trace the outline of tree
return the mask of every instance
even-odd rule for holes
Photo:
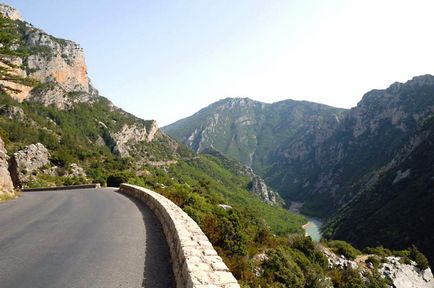
[[[21,92],[20,90],[12,87],[9,83],[15,83],[31,87],[36,85],[38,82],[30,78],[21,76],[16,73],[16,69],[21,68],[13,61],[18,57],[22,57],[26,55],[26,51],[20,48],[22,45],[22,38],[17,26],[18,25],[17,21],[12,20],[0,14],[0,92],[5,94]]]

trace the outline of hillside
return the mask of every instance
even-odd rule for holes
[[[301,212],[319,217],[332,218],[326,234],[340,239],[347,239],[360,247],[383,244],[402,249],[412,243],[419,243],[426,253],[432,256],[432,249],[427,245],[432,237],[432,232],[414,232],[418,218],[421,222],[430,213],[423,209],[425,217],[418,207],[427,203],[432,204],[429,173],[422,171],[424,167],[430,167],[431,153],[424,156],[412,154],[430,143],[425,128],[434,113],[434,77],[430,75],[417,76],[405,83],[395,83],[385,90],[374,90],[366,94],[356,107],[346,111],[317,104],[289,100],[271,104],[260,103],[249,99],[224,99],[207,107],[190,117],[163,128],[168,133],[193,149],[200,150],[211,147],[232,158],[244,161],[288,202],[294,200],[304,202]],[[414,193],[421,193],[429,198],[411,197],[408,187],[401,191],[400,185],[391,185],[383,179],[387,177],[395,179],[397,171],[405,177],[411,172]],[[405,218],[397,217],[392,221],[384,221],[384,214],[390,216],[399,211],[405,205],[407,213]],[[416,158],[420,169],[410,169],[400,166],[403,160]],[[385,234],[380,237],[374,228],[383,222]],[[368,217],[364,211],[379,211]],[[399,235],[406,235],[405,240],[398,240]],[[246,158],[240,155],[251,155]]]
[[[397,155],[391,163],[379,170],[374,182],[330,219],[325,228],[327,236],[349,241],[360,247],[383,245],[393,248],[405,247],[414,244],[424,252],[429,259],[434,259],[434,252],[432,245],[434,238],[434,233],[428,227],[433,227],[434,223],[431,210],[434,203],[433,181],[434,159],[431,155],[434,148],[434,118],[430,117],[419,129],[417,134],[410,141],[413,145],[407,147]]]
[[[0,77],[0,188],[10,195],[12,182],[16,188],[79,184],[94,182],[116,186],[122,181],[150,188],[167,197],[189,214],[200,226],[240,283],[248,287],[345,287],[384,287],[395,280],[385,274],[386,280],[380,277],[379,267],[367,268],[365,262],[351,270],[346,268],[353,263],[345,260],[361,253],[345,242],[325,242],[318,244],[303,236],[302,225],[307,221],[302,217],[291,213],[282,207],[278,198],[252,170],[220,153],[216,146],[198,144],[202,153],[195,153],[160,130],[155,121],[140,119],[116,107],[93,87],[88,76],[83,50],[74,42],[54,37],[24,21],[16,10],[0,3]],[[284,101],[278,105],[266,105],[246,99],[228,100],[222,101],[224,107],[250,107],[249,118],[240,114],[236,125],[230,125],[239,135],[226,139],[224,143],[234,155],[244,155],[243,164],[257,163],[258,171],[272,171],[275,159],[281,151],[269,149],[276,143],[282,147],[315,141],[324,141],[343,119],[343,110],[307,102]],[[395,263],[396,269],[403,265],[414,272],[414,277],[421,281],[427,268],[426,260],[417,250],[393,251],[407,263]],[[269,111],[266,118],[252,119],[259,110]],[[248,149],[235,148],[243,143],[254,143],[260,141]],[[267,136],[276,131],[280,136],[274,141]],[[267,155],[264,161],[256,161],[257,155]],[[295,169],[287,173],[306,173]],[[262,147],[251,154],[255,145]],[[261,141],[254,135],[262,132]],[[234,117],[223,121],[230,124]],[[299,142],[293,144],[292,137]],[[383,263],[390,263],[385,257]]]
[[[291,193],[295,193],[302,182],[298,180],[298,184],[288,183],[289,179],[299,179],[316,172],[316,163],[308,163],[313,156],[312,151],[316,143],[324,141],[338,124],[345,110],[309,102],[288,100],[271,104],[262,103],[246,98],[227,98],[210,105],[190,117],[183,119],[163,128],[165,132],[182,142],[195,151],[199,152],[209,148],[214,149],[253,168],[256,173],[265,178],[267,183],[279,192],[283,198],[290,199]],[[290,165],[286,165],[283,161],[294,161]],[[275,167],[278,163],[286,167]]]

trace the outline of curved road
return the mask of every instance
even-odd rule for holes
[[[0,284],[1,288],[84,287],[175,287],[170,260],[169,250],[159,224],[152,212],[144,205],[109,188],[102,189],[90,189],[32,192],[26,192],[18,199],[0,204]]]

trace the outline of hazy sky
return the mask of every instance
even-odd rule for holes
[[[410,0],[353,0],[212,0],[156,0],[152,1],[138,0],[71,0],[3,1],[19,9],[27,21],[53,35],[78,42],[84,49],[90,78],[97,89],[118,106],[142,118],[158,120],[160,127],[190,115],[213,102],[226,97],[246,97],[265,102],[273,102],[286,99],[307,100],[340,107],[354,107],[365,92],[375,88],[385,88],[395,81],[403,82],[417,75],[434,73],[434,1]]]

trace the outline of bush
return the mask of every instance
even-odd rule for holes
[[[379,260],[378,256],[369,256],[365,262],[367,263],[371,263],[376,270],[378,268],[380,264],[380,260]]]
[[[416,262],[417,263],[417,267],[421,269],[422,270],[427,270],[425,269],[429,268],[429,263],[427,258],[413,245],[410,249],[410,258]]]
[[[350,244],[344,241],[336,240],[332,241],[331,240],[328,244],[331,249],[336,253],[340,255],[344,255],[347,259],[354,260],[357,256],[361,254],[361,253],[362,252],[355,248]]]
[[[367,254],[373,254],[384,257],[392,256],[395,253],[392,253],[392,251],[388,249],[383,247],[384,246],[380,246],[376,247],[368,247],[364,249],[364,252]]]
[[[305,282],[303,273],[300,268],[283,248],[279,248],[274,250],[274,249],[267,252],[268,259],[263,263],[262,267],[264,271],[264,275],[266,279],[270,282],[277,282],[286,285],[281,287],[304,287]]]

